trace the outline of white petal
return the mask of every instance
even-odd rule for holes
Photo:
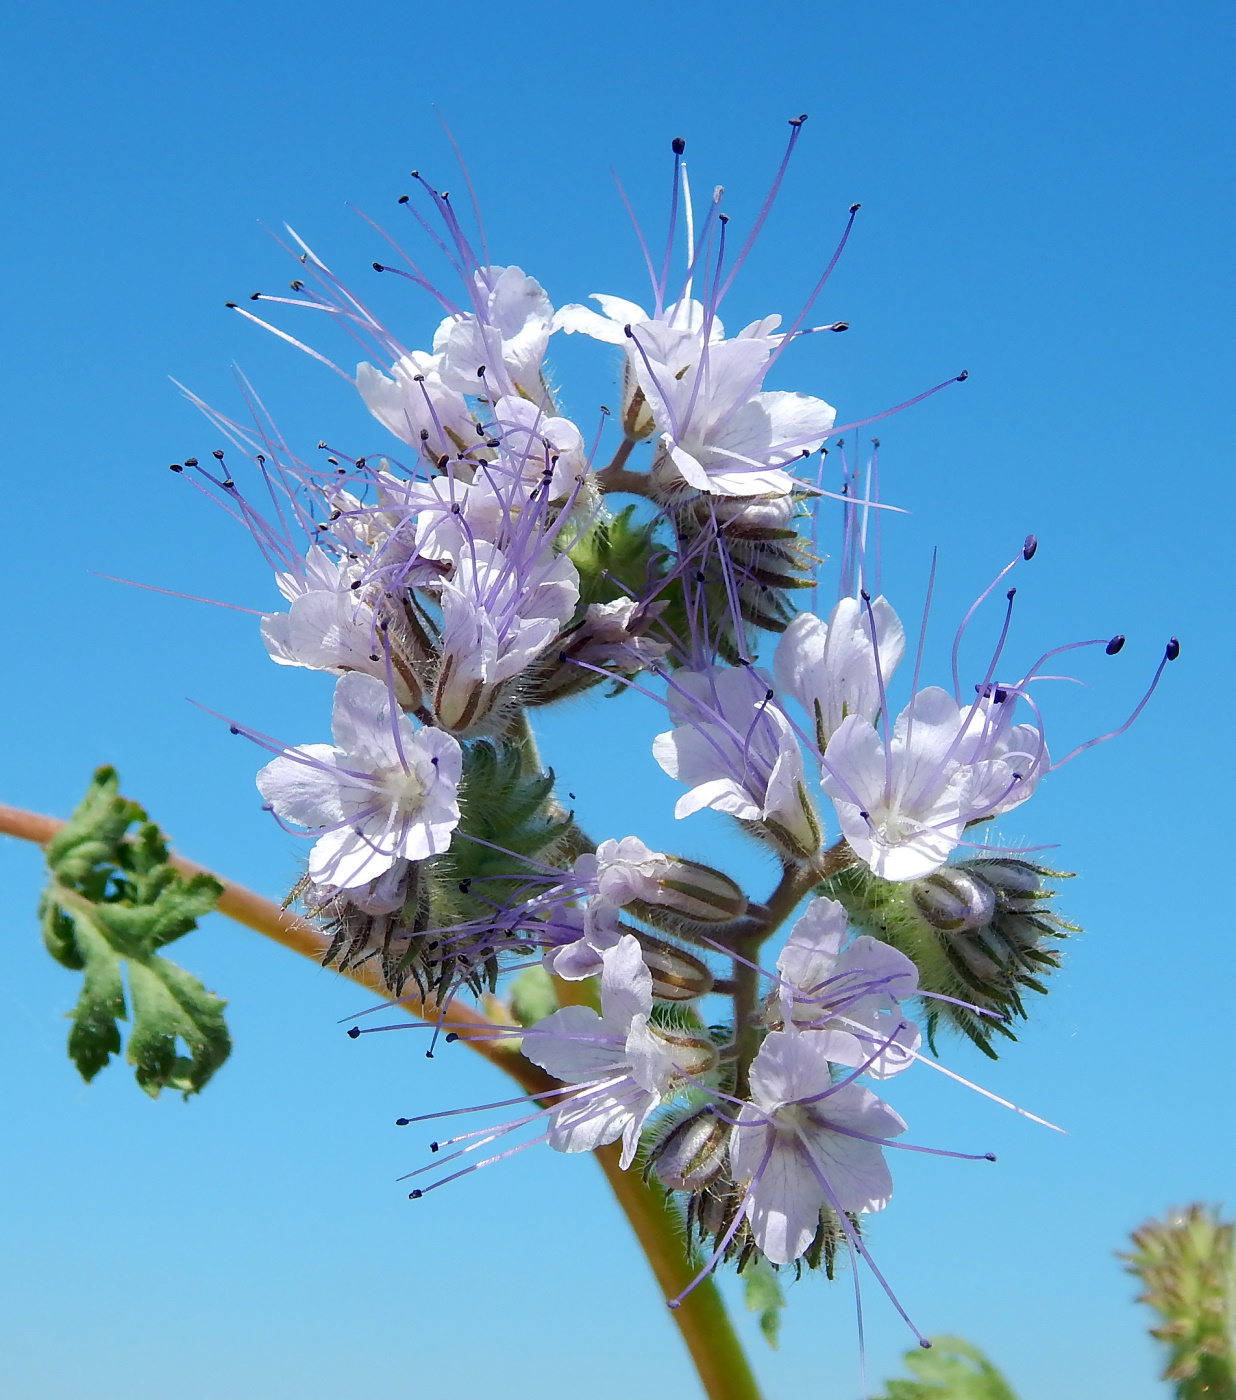
[[[583,1006],[567,1006],[538,1020],[523,1038],[522,1047],[524,1056],[564,1082],[582,1082],[620,1072],[625,1059],[624,1041],[615,1037],[602,1023],[602,1019],[593,1009]]]
[[[330,825],[344,817],[343,793],[352,787],[333,769],[342,756],[340,751],[329,745],[301,745],[288,753],[303,756],[304,761],[284,755],[277,756],[258,773],[256,781],[259,792],[279,816],[292,823],[310,828]]]

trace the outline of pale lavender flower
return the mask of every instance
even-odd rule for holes
[[[578,575],[568,555],[555,553],[549,544],[536,551],[505,550],[478,538],[460,551],[452,577],[439,587],[443,619],[441,658],[434,701],[437,720],[450,730],[468,731],[483,723],[500,700],[499,687],[517,676],[543,653],[572,615],[579,595]]]
[[[433,344],[442,380],[447,387],[467,395],[520,396],[540,405],[546,400],[541,368],[553,323],[553,307],[541,286],[518,267],[489,266],[476,269],[469,289],[474,311],[450,316],[439,325]]]
[[[380,677],[385,674],[381,657],[372,655],[377,651],[377,622],[373,607],[352,587],[362,578],[363,568],[353,561],[337,561],[316,545],[309,550],[302,573],[282,572],[275,577],[277,585],[290,604],[288,612],[266,614],[261,617],[261,635],[270,657],[278,664],[340,673],[345,670],[362,671]]]
[[[651,472],[662,490],[672,493],[685,485],[698,491],[724,496],[782,496],[794,490],[796,478],[784,468],[821,446],[833,427],[836,411],[824,401],[798,392],[760,391],[776,342],[763,334],[706,344],[704,337],[649,324],[630,333],[638,353],[632,367],[661,435]]]
[[[1032,725],[1011,725],[1012,698],[1003,690],[961,707],[946,691],[933,687],[918,691],[895,723],[887,747],[872,723],[858,714],[844,719],[825,749],[822,786],[833,802],[843,832],[853,851],[880,877],[899,882],[921,878],[943,865],[971,822],[1009,810],[1027,798],[1046,766],[1047,754],[1040,732]]]
[[[460,817],[457,795],[462,766],[461,747],[453,737],[433,728],[416,729],[393,705],[387,686],[372,676],[348,672],[336,683],[332,719],[334,745],[314,744],[287,749],[259,772],[256,783],[269,808],[281,819],[319,833],[309,857],[308,874],[315,885],[339,890],[369,886],[401,860],[419,861],[447,850]]]
[[[794,924],[776,963],[780,981],[773,995],[781,1024],[807,1032],[830,1031],[828,1058],[881,1080],[899,1072],[912,1064],[922,1039],[916,1027],[905,1017],[900,1004],[918,992],[918,972],[914,963],[899,950],[864,934],[847,943],[847,913],[839,901],[815,897]]]
[[[958,707],[946,691],[933,687],[918,691],[897,720],[887,747],[870,721],[859,715],[848,716],[832,735],[826,748],[822,786],[832,801],[843,833],[856,855],[881,877],[899,882],[919,878],[940,867],[961,839],[970,815],[967,804],[970,771],[957,760]]]
[[[735,1181],[748,1184],[742,1208],[762,1253],[774,1264],[789,1264],[802,1255],[816,1236],[823,1207],[840,1214],[882,1210],[891,1196],[892,1182],[882,1151],[883,1142],[904,1132],[907,1125],[888,1105],[857,1083],[833,1083],[831,1067],[834,1033],[782,1031],[769,1033],[751,1067],[751,1101],[742,1107],[731,1139],[730,1162]]]
[[[668,705],[676,727],[654,738],[653,755],[664,770],[691,789],[676,803],[675,816],[680,819],[708,806],[743,821],[760,823],[799,857],[817,852],[820,834],[818,822],[806,792],[802,756],[791,725],[777,705],[766,675],[752,666],[673,672]]]
[[[642,1127],[680,1074],[671,1048],[648,1028],[652,1004],[652,981],[637,939],[628,933],[603,954],[600,993],[601,1013],[584,1006],[565,1007],[536,1022],[523,1039],[524,1055],[564,1082],[585,1085],[550,1114],[549,1144],[560,1152],[586,1152],[622,1138],[621,1168],[627,1169],[635,1157]]]
[[[444,454],[451,455],[473,446],[476,440],[475,424],[463,395],[443,383],[441,376],[441,356],[414,350],[395,361],[388,376],[369,363],[362,362],[357,366],[355,382],[362,399],[372,415],[399,440],[412,447],[431,461],[436,461]]]
[[[618,916],[618,907],[597,893],[584,898],[578,906],[561,907],[551,915],[556,938],[567,939],[548,948],[541,959],[546,970],[569,981],[578,981],[601,974],[604,963],[604,955],[615,947],[625,932]],[[531,931],[535,934],[539,931],[534,925]]]
[[[781,691],[794,697],[812,720],[820,750],[849,714],[874,722],[884,703],[882,691],[905,651],[905,635],[898,617],[884,597],[876,598],[868,608],[862,600],[847,596],[837,602],[826,623],[810,611],[797,614],[777,644],[774,660],[774,674]],[[877,646],[872,644],[873,629]]]

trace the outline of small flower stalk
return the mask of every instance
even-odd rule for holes
[[[622,1170],[642,1170],[676,1201],[704,1275],[725,1264],[832,1271],[838,1257],[872,1266],[862,1222],[893,1200],[893,1158],[926,1151],[980,1162],[989,1154],[919,1146],[894,1105],[905,1073],[935,1066],[944,1030],[958,1030],[991,1055],[1056,966],[1069,925],[1054,910],[1056,873],[1007,840],[1000,820],[1015,812],[1019,834],[1036,787],[1105,733],[1052,758],[1040,696],[1056,654],[1116,656],[1124,638],[1073,640],[1038,658],[1018,657],[1011,572],[1024,573],[1038,546],[1031,536],[981,594],[940,658],[880,591],[874,522],[882,520],[884,552],[896,542],[873,455],[840,433],[827,384],[784,390],[802,336],[846,329],[842,320],[813,325],[825,278],[785,322],[774,312],[729,335],[720,312],[752,244],[734,254],[720,195],[697,210],[677,141],[668,253],[650,288],[553,305],[548,289],[515,264],[490,265],[446,198],[418,176],[421,210],[460,275],[440,289],[408,258],[400,281],[438,306],[405,346],[306,246],[283,314],[324,309],[367,347],[349,382],[375,421],[355,456],[324,444],[312,464],[294,455],[259,412],[251,429],[206,410],[250,468],[251,487],[221,450],[199,473],[254,535],[283,601],[261,616],[260,635],[274,663],[335,676],[330,743],[288,744],[231,724],[269,751],[256,784],[271,817],[309,843],[298,901],[329,938],[328,962],[375,968],[392,1000],[418,995],[425,1027],[454,1038],[460,997],[500,1004],[516,974],[535,976],[557,1009],[494,1026],[558,1086],[505,1122],[438,1143],[415,1198],[534,1142],[570,1154],[618,1143]],[[585,694],[594,708],[597,767],[610,766],[607,706],[630,691],[623,723],[646,725],[645,767],[607,775],[638,790],[659,770],[673,782],[691,856],[657,851],[638,834],[591,836],[534,740],[536,717]],[[552,368],[556,336],[579,334],[611,361],[620,397],[600,429],[569,417]],[[780,871],[774,890],[756,893],[697,855],[721,821],[751,838]],[[821,543],[821,521],[837,516],[836,562]],[[1180,652],[1173,638],[1150,685]]]

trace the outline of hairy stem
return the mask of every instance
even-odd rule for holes
[[[647,473],[626,470],[625,464],[636,444],[634,440],[626,438],[616,451],[609,464],[597,473],[597,481],[604,492],[623,492],[643,496],[649,495],[649,478]]]
[[[748,907],[755,925],[734,938],[733,978],[728,990],[733,1002],[735,1036],[734,1040],[736,1093],[741,1098],[748,1097],[750,1066],[760,1047],[761,1039],[758,1022],[759,1006],[759,973],[754,966],[761,946],[780,927],[815,884],[851,863],[853,857],[845,841],[840,841],[812,862],[785,865],[777,886],[763,905]]]
[[[638,1171],[619,1169],[619,1144],[610,1144],[594,1153],[643,1251],[666,1301],[676,1296],[690,1283],[696,1271],[688,1256],[680,1220],[660,1187],[644,1181]],[[672,1315],[693,1362],[707,1400],[761,1400],[757,1384],[714,1282],[709,1277],[694,1288]],[[254,892],[216,876],[224,888],[216,909],[234,920],[319,964],[328,942],[314,925]],[[524,1057],[507,1039],[491,1039],[495,1023],[458,1001],[450,1007],[451,1024],[460,1041],[511,1076],[532,1098],[558,1086],[558,1082]],[[65,824],[62,820],[0,804],[0,833],[43,845]],[[389,995],[376,969],[364,964],[342,974],[386,999]],[[414,1018],[435,1018],[439,1009],[414,995],[401,998],[398,1006]],[[169,861],[186,876],[203,872],[205,868],[174,854]]]

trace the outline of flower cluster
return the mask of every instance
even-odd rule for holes
[[[295,458],[257,412],[250,428],[211,415],[253,464],[274,511],[259,511],[224,464],[200,468],[269,559],[287,608],[262,616],[261,636],[273,661],[336,675],[332,743],[290,746],[253,734],[274,753],[257,782],[269,812],[313,841],[298,897],[331,936],[328,958],[348,967],[372,959],[394,998],[414,981],[431,1025],[450,1031],[455,996],[511,993],[504,1035],[559,1085],[521,1119],[433,1146],[474,1170],[479,1147],[535,1122],[552,1149],[576,1153],[619,1142],[623,1169],[639,1164],[675,1195],[712,1258],[831,1269],[838,1250],[867,1257],[860,1218],[886,1205],[893,1189],[885,1154],[907,1126],[875,1090],[912,1066],[936,1064],[922,1036],[952,1025],[988,1051],[1053,965],[1067,925],[1050,911],[1049,871],[974,830],[1024,804],[1053,767],[1035,694],[1051,654],[1014,669],[1005,660],[1014,589],[992,654],[963,686],[959,628],[949,688],[920,684],[922,639],[910,684],[894,704],[908,641],[893,605],[868,586],[864,521],[885,504],[866,491],[823,397],[763,386],[802,335],[846,326],[805,324],[824,279],[786,330],[772,314],[727,337],[718,310],[752,242],[728,265],[719,191],[697,223],[678,141],[669,247],[685,223],[685,267],[672,287],[668,254],[647,308],[609,294],[557,308],[532,276],[479,258],[446,196],[420,182],[462,284],[454,298],[433,287],[411,260],[395,271],[434,296],[444,315],[427,350],[409,350],[301,243],[293,295],[256,300],[323,311],[373,348],[348,379],[389,439],[378,454],[352,457],[321,444],[322,466]],[[638,691],[664,711],[648,757],[683,787],[673,815],[719,811],[775,855],[783,874],[771,896],[755,901],[724,871],[651,849],[637,835],[592,842],[559,800],[530,728],[534,711],[600,685]],[[555,333],[585,335],[620,351],[621,408],[590,435],[561,411],[546,361]],[[840,500],[842,544],[832,609],[799,610],[800,589],[817,589],[817,514],[829,498]],[[1031,536],[979,601],[1036,551]],[[829,449],[838,451],[842,481],[823,485]],[[1122,648],[1117,636],[1069,646]],[[765,951],[792,918],[779,952]],[[529,978],[543,1003],[529,1011]]]

